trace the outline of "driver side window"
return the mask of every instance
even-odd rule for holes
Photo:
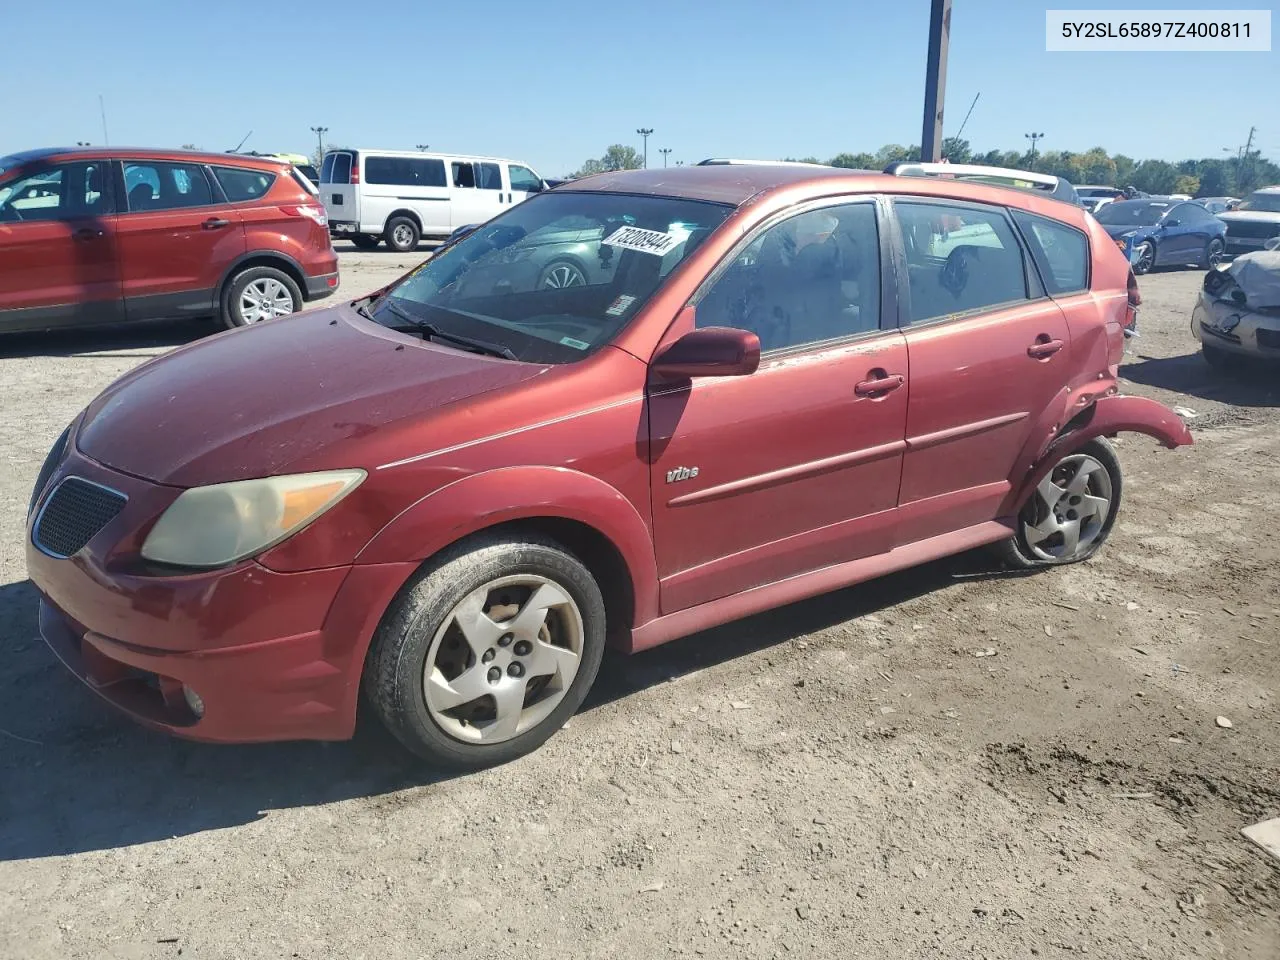
[[[880,257],[875,205],[867,201],[806,211],[775,224],[754,238],[696,302],[697,327],[725,326],[749,330],[759,336],[763,350],[779,350],[839,339],[879,329],[880,307]]]
[[[47,168],[0,188],[0,222],[57,221],[97,216],[110,213],[106,191],[107,161],[91,161]]]

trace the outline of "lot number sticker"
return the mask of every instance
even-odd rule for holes
[[[680,244],[684,238],[661,232],[631,226],[627,226],[619,229],[602,242],[606,245],[652,254],[659,257],[664,256]]]

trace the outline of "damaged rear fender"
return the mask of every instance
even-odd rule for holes
[[[1192,444],[1193,438],[1189,429],[1177,414],[1159,402],[1141,397],[1112,395],[1099,399],[1078,414],[1049,441],[1029,469],[1021,483],[1015,483],[1001,511],[1002,516],[1015,515],[1042,479],[1062,457],[1078,449],[1095,438],[1127,432],[1138,432],[1152,437],[1169,449]]]

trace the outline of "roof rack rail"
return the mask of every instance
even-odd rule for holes
[[[767,160],[724,158],[709,158],[698,162],[695,166],[722,165],[803,166],[808,167],[825,167],[825,164],[813,163],[805,161]]]
[[[1080,205],[1074,187],[1066,180],[1056,176],[1030,171],[974,164],[934,163],[911,161],[895,161],[885,166],[884,173],[899,176],[933,177],[962,180],[970,180],[1044,194],[1067,203]]]

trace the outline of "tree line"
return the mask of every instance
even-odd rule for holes
[[[1257,188],[1280,183],[1280,167],[1255,150],[1221,158],[1188,159],[1176,162],[1155,159],[1136,160],[1123,154],[1110,154],[1100,146],[1083,152],[1061,151],[1028,152],[992,150],[982,153],[974,152],[968,140],[953,137],[943,140],[943,155],[952,163],[968,163],[1033,170],[1065,178],[1073,184],[1131,187],[1152,194],[1184,193],[1193,196],[1242,196]],[[889,144],[872,153],[840,153],[826,161],[826,165],[845,168],[880,170],[893,161],[919,159],[920,147]],[[633,147],[617,144],[610,146],[601,157],[588,160],[571,177],[616,170],[636,169],[642,166],[642,155]],[[812,156],[798,159],[816,164],[824,162]]]

